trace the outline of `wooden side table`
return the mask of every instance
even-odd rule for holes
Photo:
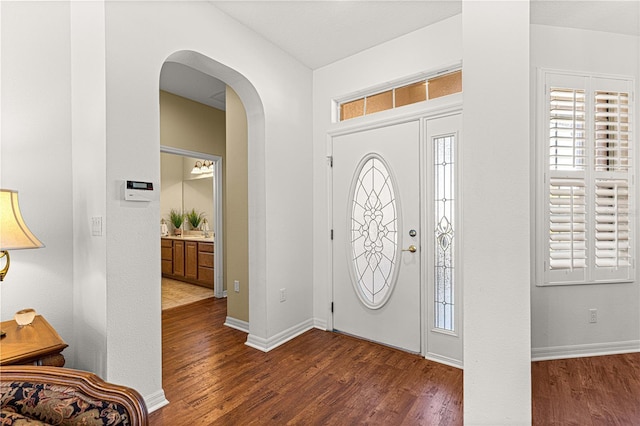
[[[6,337],[0,338],[0,365],[18,364],[25,365],[27,364],[53,366],[60,367],[64,366],[65,361],[64,357],[61,353],[68,345],[64,342],[55,330],[41,315],[37,315],[32,324],[25,326],[20,326],[13,320],[5,321],[0,324],[0,329],[6,332]]]

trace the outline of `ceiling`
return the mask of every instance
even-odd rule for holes
[[[257,1],[208,1],[214,6],[267,40],[272,42],[311,69],[316,69],[403,35],[460,13],[463,8],[460,0],[433,1],[429,0],[402,1],[398,0],[318,1],[293,0],[285,1]],[[610,32],[640,36],[640,1],[617,1],[531,0],[531,23]],[[200,72],[176,63],[166,63],[162,70],[160,86],[163,90],[224,110],[224,83]]]
[[[640,2],[636,0],[615,1],[611,0],[591,1],[557,0],[553,1],[539,0],[531,0],[530,22],[534,24],[538,24],[599,31],[629,35],[640,36]]]
[[[226,90],[226,84],[218,79],[182,64],[171,62],[166,62],[162,68],[160,76],[160,89],[183,97],[218,109],[225,110]]]
[[[292,55],[309,68],[316,69],[361,51],[455,15],[461,13],[461,2],[457,0],[447,1],[209,1],[219,9]]]

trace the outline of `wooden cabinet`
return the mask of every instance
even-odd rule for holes
[[[193,241],[187,241],[184,243],[185,247],[185,277],[192,279],[198,279],[198,243]]]
[[[211,242],[203,242],[186,239],[180,239],[162,238],[161,243],[162,265],[162,274],[163,276],[196,284],[214,289],[214,244]]]
[[[173,240],[173,275],[182,277],[185,276],[185,264],[184,241],[178,240]]]
[[[162,275],[173,275],[173,244],[171,240],[167,239],[161,239],[161,247],[162,269]]]
[[[198,242],[198,280],[202,285],[213,288],[214,280],[214,248],[213,243],[204,243]]]

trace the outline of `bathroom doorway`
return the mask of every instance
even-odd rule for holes
[[[171,209],[186,213],[193,210],[202,216],[203,221],[196,230],[183,229],[182,232],[190,232],[193,237],[200,237],[213,242],[214,247],[213,266],[213,286],[214,296],[218,298],[226,297],[224,283],[223,204],[223,188],[222,157],[168,146],[161,146],[161,216],[167,227],[161,227],[161,233],[173,234],[173,226],[170,222],[169,217]]]

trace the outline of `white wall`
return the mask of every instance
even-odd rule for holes
[[[74,293],[74,343],[70,349],[76,353],[74,367],[93,371],[101,376],[105,376],[106,336],[106,324],[107,316],[106,301],[107,282],[105,233],[109,224],[105,215],[106,173],[105,57],[104,6],[99,2],[71,2],[71,100],[73,195],[73,231],[74,273],[73,277]],[[102,236],[92,236],[92,217],[102,218]]]
[[[464,423],[472,425],[523,425],[531,423],[529,228],[530,209],[529,200],[529,1],[463,1],[463,89],[464,103],[462,163],[462,268],[464,287]]]
[[[107,214],[110,226],[107,237],[108,303],[108,370],[110,379],[135,385],[145,397],[160,389],[160,252],[157,231],[159,220],[159,202],[153,202],[147,206],[132,206],[119,201],[120,181],[129,177],[159,182],[159,102],[158,79],[162,65],[171,54],[183,50],[196,51],[236,71],[250,81],[259,97],[264,113],[263,141],[255,141],[256,128],[250,128],[250,170],[264,170],[264,176],[250,176],[250,213],[250,245],[258,246],[250,249],[250,270],[257,278],[251,277],[250,299],[258,296],[258,303],[250,305],[250,333],[264,340],[311,318],[311,251],[290,249],[300,242],[311,239],[311,141],[311,72],[278,49],[247,30],[209,4],[202,2],[110,2],[106,4],[107,126]],[[247,107],[250,123],[259,120],[254,99],[247,100],[247,82],[227,81],[238,93]],[[288,287],[287,303],[278,302],[278,288]],[[264,194],[255,193],[262,184]]]
[[[164,403],[161,379],[159,200],[146,204],[121,201],[121,184],[126,179],[160,182],[159,77],[163,62],[176,51],[191,50],[213,59],[208,62],[190,54],[195,66],[213,66],[245,102],[249,121],[250,225],[250,334],[266,343],[278,333],[310,321],[312,314],[312,250],[291,250],[295,245],[312,239],[311,154],[311,71],[206,2],[92,2],[88,5],[71,5],[67,2],[1,2],[2,72],[2,121],[1,172],[2,186],[20,189],[25,220],[48,247],[38,250],[15,252],[10,273],[2,285],[2,319],[9,319],[18,308],[33,307],[43,313],[71,346],[69,351],[81,353],[79,365],[102,374],[105,379],[134,387],[146,398],[152,409]],[[91,216],[103,216],[105,236],[98,239],[87,234],[87,222]],[[288,301],[280,304],[278,296],[281,287],[287,287]],[[91,164],[97,176],[89,176]]]
[[[26,224],[47,247],[35,250],[11,251],[11,269],[0,286],[1,296],[1,320],[11,319],[17,310],[28,307],[34,308],[46,318],[70,346],[63,354],[73,366],[75,346],[73,331],[73,256],[72,154],[70,40],[70,12],[68,4],[53,2],[0,2],[2,12],[0,29],[2,41],[1,60],[2,78],[0,187],[18,190],[21,208]]]
[[[540,358],[636,350],[640,349],[640,291],[638,283],[547,287],[537,287],[533,281],[531,287],[532,309],[532,348],[534,357]],[[636,79],[636,86],[639,80],[639,37],[538,25],[531,25],[531,97],[533,106],[544,89],[537,87],[536,71],[540,68],[630,76]],[[541,141],[535,139],[537,109],[532,108],[531,115],[532,146]],[[598,322],[594,324],[589,323],[588,311],[591,307],[598,309]],[[606,52],[606,60],[602,60],[602,52]],[[639,114],[636,106],[636,123]]]

